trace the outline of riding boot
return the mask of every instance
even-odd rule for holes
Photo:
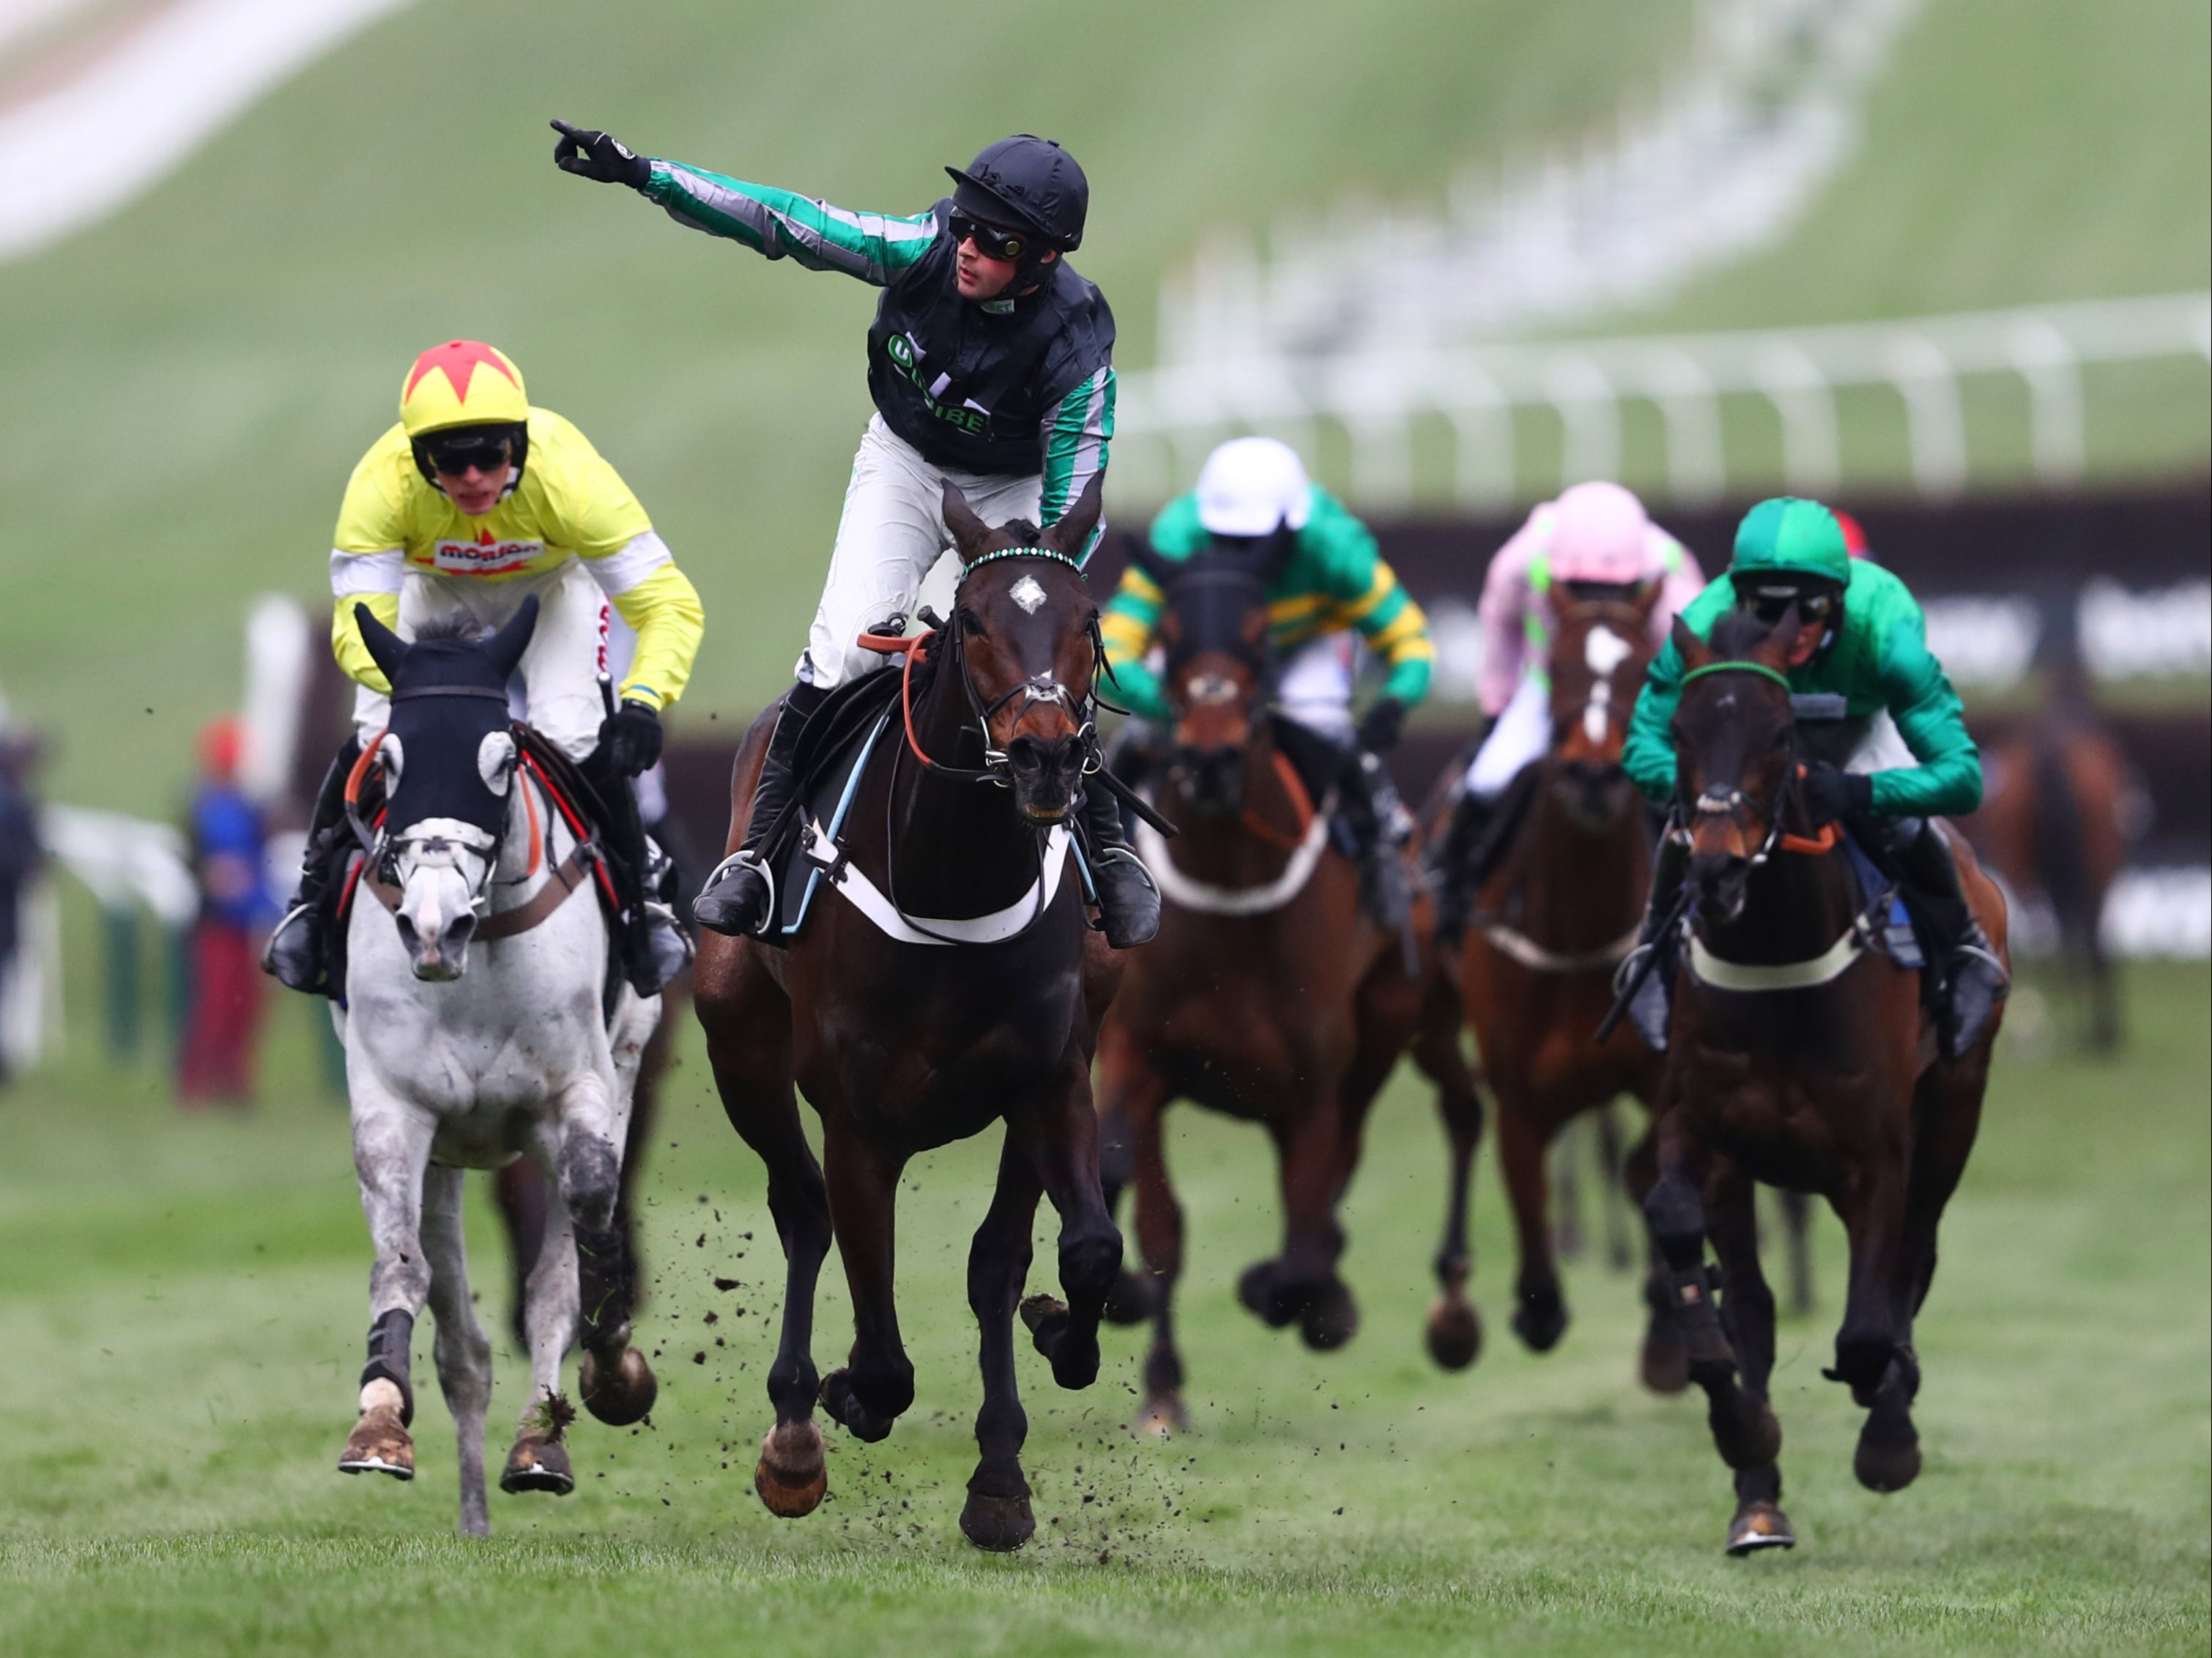
[[[1616,983],[1624,983],[1638,972],[1644,959],[1656,951],[1657,957],[1629,1004],[1628,1014],[1641,1036],[1654,1051],[1666,1051],[1671,1019],[1671,999],[1679,940],[1676,929],[1666,925],[1674,911],[1690,860],[1687,840],[1670,833],[1661,835],[1654,861],[1651,894],[1638,944],[1618,969]]]
[[[1891,842],[1891,857],[1903,882],[1902,896],[1922,932],[1934,974],[1939,1044],[1946,1058],[1956,1060],[1972,1048],[1981,1038],[1995,1010],[2008,992],[2011,979],[1969,907],[1948,841],[1932,821],[1923,821],[1917,834]]]
[[[1430,859],[1431,880],[1437,896],[1437,937],[1440,944],[1455,944],[1462,936],[1470,916],[1474,891],[1471,865],[1485,839],[1492,817],[1494,803],[1462,786],[1455,797],[1445,833]]]
[[[825,689],[799,682],[786,694],[755,790],[746,831],[738,851],[725,859],[711,873],[691,909],[697,925],[727,937],[763,932],[774,920],[776,893],[763,841],[791,801],[795,786],[792,764],[799,739],[809,717],[830,693]]]
[[[1119,800],[1110,790],[1094,783],[1085,790],[1080,824],[1100,914],[1100,926],[1109,945],[1119,950],[1151,942],[1158,931],[1162,901],[1153,876],[1123,837],[1124,828]]]
[[[344,784],[361,753],[358,737],[349,736],[329,768],[317,796],[296,890],[264,949],[262,968],[288,987],[311,993],[327,993],[330,984],[331,932],[331,900],[339,884],[334,878],[347,835],[344,817]]]
[[[597,750],[578,765],[602,807],[598,824],[623,909],[617,949],[624,976],[641,997],[653,996],[686,968],[693,953],[693,944],[664,891],[672,865],[644,829],[630,779],[608,767]]]

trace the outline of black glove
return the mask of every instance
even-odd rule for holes
[[[635,776],[650,768],[659,758],[663,745],[663,730],[656,712],[640,701],[629,700],[603,721],[598,739],[609,767],[622,775]]]
[[[1872,811],[1871,776],[1846,772],[1826,762],[1817,762],[1808,766],[1801,781],[1800,793],[1811,827],[1817,829],[1849,814],[1866,815]]]
[[[642,187],[651,179],[650,161],[635,154],[604,131],[580,128],[556,118],[549,125],[560,134],[553,155],[561,170],[598,181]]]
[[[1395,697],[1384,696],[1376,701],[1370,708],[1358,727],[1358,741],[1365,751],[1379,754],[1387,752],[1397,744],[1401,733],[1406,714],[1405,704]]]

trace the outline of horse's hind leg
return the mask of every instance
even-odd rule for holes
[[[1162,1128],[1164,1086],[1156,1085],[1137,1100],[1128,1115],[1135,1183],[1134,1224],[1138,1243],[1150,1279],[1146,1296],[1155,1323],[1144,1370],[1146,1397],[1133,1425],[1139,1433],[1158,1436],[1188,1428],[1188,1420],[1182,1397],[1184,1368],[1175,1338],[1175,1297],[1182,1261],[1184,1216],[1174,1193],[1165,1160]]]
[[[1559,1260],[1575,1261],[1581,1260],[1585,1246],[1582,1212],[1582,1187],[1580,1163],[1587,1132],[1578,1120],[1569,1120],[1555,1139],[1550,1163],[1553,1248]]]
[[[1741,1376],[1741,1396],[1756,1406],[1747,1419],[1772,1421],[1768,1393],[1775,1352],[1775,1299],[1761,1270],[1758,1250],[1755,1185],[1738,1172],[1719,1181],[1708,1210],[1708,1229],[1721,1269],[1722,1318]],[[1795,1546],[1794,1533],[1779,1505],[1782,1481],[1778,1462],[1771,1459],[1763,1465],[1736,1467],[1734,1482],[1739,1506],[1729,1527],[1726,1552],[1738,1557],[1768,1548]]]
[[[984,1398],[975,1424],[980,1456],[959,1521],[963,1534],[975,1546],[996,1552],[1018,1549],[1027,1542],[1036,1529],[1030,1491],[1019,1461],[1028,1424],[1018,1398],[1012,1329],[1013,1317],[1032,1257],[1031,1233],[1041,1184],[1033,1152],[1009,1122],[991,1206],[973,1239],[968,1267],[968,1298],[978,1323]]]
[[[1556,1345],[1570,1321],[1552,1253],[1552,1237],[1547,1213],[1548,1196],[1546,1167],[1551,1126],[1540,1118],[1531,1102],[1501,1090],[1499,1096],[1499,1160],[1515,1218],[1520,1259],[1516,1287],[1516,1308],[1511,1321],[1514,1331],[1533,1351],[1546,1352]]]
[[[1099,1126],[1101,1188],[1109,1216],[1117,1213],[1122,1192],[1138,1177],[1133,1101],[1164,1088],[1141,1048],[1118,1023],[1109,1021],[1102,1029],[1098,1041],[1097,1108]],[[1153,1284],[1123,1264],[1109,1296],[1104,1315],[1108,1322],[1121,1325],[1138,1324],[1154,1313]]]
[[[1685,1391],[1690,1384],[1682,1329],[1674,1313],[1670,1273],[1664,1257],[1650,1231],[1645,1205],[1657,1179],[1655,1133],[1648,1129],[1629,1151],[1623,1164],[1623,1183],[1638,1214],[1645,1218],[1645,1246],[1648,1262],[1644,1292],[1647,1310],[1646,1331],[1639,1354],[1639,1375],[1644,1387],[1666,1396]]]
[[[548,1178],[546,1213],[538,1254],[525,1286],[523,1323],[532,1365],[532,1388],[500,1480],[501,1489],[509,1494],[539,1491],[563,1496],[574,1489],[573,1469],[565,1443],[565,1430],[574,1413],[560,1388],[562,1360],[574,1339],[578,1324],[578,1267],[572,1220],[555,1180]],[[541,1134],[537,1153],[550,1163],[550,1131]]]
[[[1610,1101],[1595,1113],[1601,1176],[1599,1206],[1604,1230],[1607,1264],[1610,1271],[1620,1274],[1629,1272],[1634,1264],[1635,1245],[1622,1199],[1624,1193],[1625,1158],[1617,1105]]]
[[[1098,1173],[1097,1124],[1091,1101],[1088,1066],[1080,1054],[1072,1053],[1052,1094],[1030,1113],[1018,1113],[1008,1120],[1009,1134],[1031,1157],[1036,1177],[1061,1218],[1057,1246],[1059,1274],[1066,1304],[1041,1295],[1024,1301],[1020,1310],[1038,1351],[1050,1362],[1057,1384],[1075,1390],[1091,1386],[1100,1366],[1097,1329],[1122,1257],[1123,1242],[1105,1207]]]
[[[1778,1205],[1783,1219],[1788,1259],[1790,1307],[1792,1313],[1802,1316],[1812,1312],[1814,1302],[1810,1234],[1810,1199],[1805,1193],[1785,1189],[1778,1192]]]
[[[1336,1269],[1346,1242],[1336,1210],[1343,1180],[1344,1137],[1338,1093],[1331,1088],[1297,1102],[1288,1120],[1270,1123],[1278,1151],[1279,1181],[1285,1219],[1285,1245],[1279,1257],[1249,1266],[1239,1280],[1239,1297],[1243,1304],[1274,1328],[1297,1321],[1308,1347],[1325,1351],[1346,1345],[1358,1330],[1358,1304]]]
[[[616,1032],[617,1072],[612,1084],[596,1072],[579,1078],[562,1096],[556,1117],[552,1164],[562,1204],[568,1215],[576,1260],[577,1338],[583,1350],[579,1375],[579,1394],[593,1416],[610,1425],[626,1426],[642,1419],[657,1399],[657,1382],[643,1354],[631,1345],[631,1270],[625,1234],[618,1222],[622,1149],[627,1139],[629,1092],[639,1048],[651,1028],[635,1003]]]
[[[426,1175],[421,1240],[432,1272],[428,1301],[436,1322],[434,1355],[441,1390],[454,1422],[459,1462],[459,1530],[468,1536],[489,1535],[484,1468],[485,1424],[492,1383],[492,1346],[475,1313],[468,1282],[462,1205],[464,1174],[458,1167],[432,1166]]]
[[[394,1096],[359,1062],[349,1067],[355,1157],[361,1198],[375,1251],[370,1284],[372,1321],[360,1394],[360,1417],[337,1464],[346,1473],[379,1472],[405,1480],[414,1477],[414,1449],[409,1432],[414,1404],[410,1370],[413,1326],[430,1291],[430,1272],[421,1239],[422,1194],[434,1127],[429,1118]]]
[[[825,1162],[830,1208],[852,1304],[854,1333],[847,1363],[823,1378],[819,1398],[834,1418],[866,1442],[883,1440],[914,1400],[914,1369],[904,1350],[896,1308],[894,1262],[896,1193],[904,1159],[880,1151],[838,1117],[824,1119]]]
[[[1436,1086],[1437,1108],[1446,1127],[1449,1145],[1446,1218],[1434,1266],[1440,1291],[1428,1315],[1425,1338],[1431,1358],[1445,1370],[1457,1370],[1473,1363],[1482,1351],[1482,1327],[1478,1309],[1465,1291],[1474,1267],[1468,1233],[1472,1166],[1485,1126],[1484,1107],[1472,1073],[1459,1049],[1458,1000],[1445,985],[1442,997],[1434,997],[1411,1051],[1417,1065]]]

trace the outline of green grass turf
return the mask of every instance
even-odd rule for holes
[[[1255,1133],[1183,1111],[1172,1154],[1191,1228],[1184,1322],[1196,1432],[1164,1445],[1127,1438],[1140,1341],[1112,1331],[1099,1384],[1066,1395],[1026,1350],[1021,1362],[1040,1533],[1020,1557],[980,1557],[956,1532],[979,1388],[960,1273],[995,1151],[990,1138],[921,1160],[902,1194],[902,1313],[919,1372],[916,1407],[878,1447],[830,1430],[831,1499],[805,1522],[772,1521],[750,1491],[781,1278],[757,1169],[722,1122],[689,1035],[646,1180],[653,1301],[640,1321],[664,1384],[648,1428],[574,1431],[581,1486],[570,1499],[494,1497],[492,1541],[455,1539],[452,1451],[423,1335],[417,1344],[421,1479],[409,1487],[336,1474],[360,1360],[367,1252],[337,1104],[316,1092],[306,1008],[278,1006],[269,1099],[251,1118],[179,1118],[151,1066],[112,1070],[81,1036],[70,1060],[0,1098],[0,1649],[11,1654],[730,1651],[1025,1654],[2202,1652],[2208,1637],[2208,973],[2201,967],[2131,969],[2132,1049],[2107,1067],[2063,1051],[2006,1051],[1976,1160],[1946,1224],[1943,1268],[1921,1329],[1927,1472],[1907,1493],[1875,1497],[1848,1471],[1858,1413],[1820,1374],[1840,1306],[1841,1238],[1825,1218],[1816,1238],[1821,1310],[1784,1323],[1776,1386],[1797,1552],[1736,1564],[1719,1553],[1729,1490],[1694,1402],[1648,1398],[1631,1382],[1635,1292],[1594,1260],[1569,1269],[1575,1326],[1549,1357],[1525,1354],[1504,1329],[1510,1259],[1490,1161],[1480,1171],[1478,1292],[1491,1316],[1491,1349],[1468,1375],[1437,1374],[1418,1346],[1439,1201],[1438,1134],[1423,1093],[1401,1077],[1382,1103],[1346,1217],[1365,1326],[1348,1350],[1316,1357],[1235,1307],[1234,1274],[1276,1237],[1271,1164]],[[479,1208],[471,1236],[487,1317],[505,1303],[496,1241]],[[836,1269],[825,1275],[817,1357],[833,1363],[849,1327]],[[493,1457],[521,1403],[522,1364],[501,1345]]]
[[[850,454],[866,412],[860,342],[872,298],[846,280],[776,267],[678,228],[625,193],[562,177],[550,165],[549,115],[605,124],[638,145],[866,207],[917,210],[945,186],[938,167],[1010,127],[1054,133],[1085,159],[1097,203],[1080,262],[1115,304],[1125,366],[1151,361],[1156,278],[1216,228],[1240,234],[1351,193],[1437,203],[1462,162],[1586,134],[1681,58],[1693,18],[1688,1],[1400,0],[1388,8],[1296,0],[1193,7],[1154,0],[1022,13],[979,0],[841,0],[796,9],[754,0],[450,0],[401,12],[277,89],[125,214],[35,259],[0,269],[1,680],[13,705],[58,736],[57,794],[143,812],[166,810],[201,721],[237,698],[240,622],[249,594],[271,588],[323,602],[326,543],[346,472],[388,420],[404,364],[426,343],[459,333],[493,337],[516,355],[539,400],[576,418],[635,484],[707,599],[708,641],[681,719],[695,726],[748,713],[783,683],[818,590]],[[2063,0],[1931,0],[1871,100],[1869,148],[1778,250],[1698,283],[1638,325],[1732,326],[2196,286],[2207,280],[2207,56],[2203,8],[2166,0],[2084,9]],[[2099,474],[2202,466],[2206,442],[2202,373],[2192,369],[2093,446]],[[1524,483],[1549,487],[1537,433]],[[1875,465],[1901,472],[1899,442]]]

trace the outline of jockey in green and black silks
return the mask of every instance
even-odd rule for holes
[[[1728,610],[1747,610],[1775,624],[1795,605],[1802,629],[1790,653],[1789,679],[1808,759],[1800,793],[1815,827],[1843,819],[1900,878],[1904,899],[1930,950],[1943,1049],[1954,1057],[1977,1041],[2008,981],[1967,904],[1948,842],[1931,819],[1974,811],[1983,797],[1982,766],[1956,693],[1928,645],[1923,610],[1897,575],[1868,560],[1851,558],[1836,515],[1819,502],[1784,496],[1759,503],[1740,524],[1729,568],[1684,610],[1681,622],[1703,640]],[[1654,661],[1632,716],[1623,762],[1636,783],[1654,802],[1673,803],[1678,788],[1671,726],[1686,671],[1680,652],[1670,639]],[[1671,832],[1662,842],[1641,951],[1674,945],[1654,933],[1673,907],[1686,866],[1686,844]],[[1638,1028],[1655,1048],[1664,1048],[1671,973],[1662,962],[1631,1008]]]

